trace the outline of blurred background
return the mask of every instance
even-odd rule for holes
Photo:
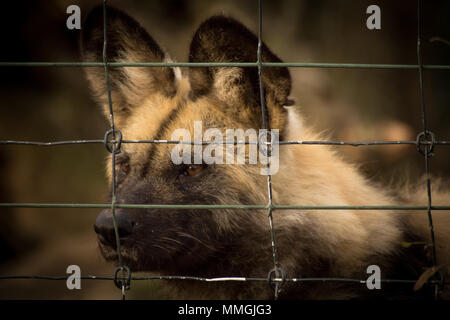
[[[378,63],[387,64],[416,64],[417,5],[415,1],[383,0],[358,1],[334,0],[295,0],[267,1],[263,2],[264,18],[263,39],[270,48],[286,62]],[[334,140],[413,140],[422,129],[418,75],[417,70],[382,70],[291,68],[294,84],[292,95],[307,123],[326,133]],[[0,140],[53,141],[79,139],[101,139],[109,126],[90,96],[88,85],[81,68],[1,67],[0,72]],[[68,264],[80,265],[83,274],[112,275],[114,268],[103,261],[97,247],[93,225],[99,209],[64,209],[0,208],[0,274],[25,274],[64,275]],[[104,162],[107,152],[102,144],[49,147],[17,146],[0,146],[0,202],[105,203],[108,187],[104,172]],[[66,8],[74,3],[80,7],[83,19],[98,1],[78,0],[20,1],[3,3],[0,13],[0,28],[1,40],[0,61],[80,61],[78,43],[81,31],[66,29]],[[180,0],[112,1],[108,4],[124,10],[137,19],[170,54],[175,61],[187,61],[189,42],[199,23],[213,14],[222,13],[239,19],[254,31],[258,30],[257,1],[219,0]],[[406,178],[413,181],[424,173],[424,160],[414,146],[374,146],[370,147],[341,147],[340,151],[350,161],[359,163],[367,176],[382,183],[396,183]],[[64,281],[24,280],[0,280],[0,299],[118,299],[120,294],[111,281],[82,281],[82,290],[68,291]],[[423,42],[423,64],[450,64],[450,45],[430,40],[436,36],[450,41],[450,1],[424,1]],[[428,111],[428,125],[439,140],[450,140],[450,70],[424,70],[425,98]],[[446,178],[450,176],[450,148],[437,146],[430,164],[432,174]],[[154,282],[132,283],[130,298],[168,298],[163,287]],[[366,25],[366,7],[376,3],[381,9],[381,30],[367,30]]]

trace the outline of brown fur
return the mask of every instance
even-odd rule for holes
[[[274,224],[280,264],[289,277],[349,277],[367,279],[366,268],[372,264],[380,265],[383,278],[417,279],[429,262],[422,247],[401,248],[402,241],[430,241],[426,212],[399,213],[387,211],[274,211]],[[136,221],[136,227],[131,236],[124,241],[122,251],[126,263],[135,271],[144,271],[170,275],[187,275],[207,277],[232,276],[266,277],[273,264],[271,253],[270,230],[266,211],[224,210],[186,210],[124,209],[119,211]],[[122,131],[124,139],[170,139],[172,131],[183,127],[193,132],[193,121],[202,120],[204,128],[261,128],[261,117],[258,78],[255,68],[218,67],[192,68],[179,80],[172,68],[129,68],[111,68],[112,97],[117,127]],[[124,144],[118,159],[118,177],[117,198],[120,203],[185,204],[267,204],[266,176],[259,175],[259,165],[209,165],[199,176],[187,177],[182,174],[183,166],[174,165],[170,158],[171,144]],[[385,205],[412,204],[410,200],[402,201],[365,179],[354,166],[343,161],[332,147],[326,146],[280,146],[280,170],[272,177],[274,204],[297,205]],[[256,62],[257,38],[247,29],[234,19],[218,16],[209,19],[200,26],[191,43],[189,62]],[[287,68],[264,68],[263,79],[270,127],[279,129],[284,140],[320,140],[324,139],[304,124],[294,107],[285,107],[291,86],[291,79]],[[112,8],[108,8],[109,61],[163,61],[168,59],[152,38],[131,18]],[[368,291],[364,286],[333,283],[312,283],[308,284],[284,284],[281,298],[316,298],[401,297],[427,296],[427,288],[414,295],[410,286],[383,285],[383,290]],[[185,281],[167,281],[167,286],[172,286],[179,298],[273,298],[273,292],[266,283],[219,283],[209,284]],[[83,56],[86,61],[100,61],[103,31],[101,9],[97,8],[88,16],[83,38]],[[450,226],[448,212],[434,212],[439,264],[449,264]],[[103,69],[86,68],[87,75],[95,94],[108,113]],[[408,196],[420,205],[426,204],[425,190],[418,188]],[[433,205],[446,204],[450,197],[433,189]],[[104,257],[113,261],[117,259],[114,247],[100,244]],[[281,62],[264,44],[262,51],[263,61]],[[128,163],[130,170],[128,175],[120,171],[121,163]],[[106,172],[111,173],[111,162],[108,158]]]

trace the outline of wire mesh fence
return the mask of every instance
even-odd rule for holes
[[[434,146],[449,146],[450,141],[436,139],[427,122],[427,112],[423,82],[423,70],[450,70],[450,65],[427,65],[422,63],[422,45],[421,41],[422,23],[422,0],[417,0],[417,64],[369,64],[337,63],[263,62],[261,58],[263,17],[262,1],[258,0],[258,31],[257,62],[229,62],[225,63],[209,62],[194,63],[160,62],[109,62],[107,54],[108,43],[107,32],[108,11],[107,0],[103,0],[103,62],[0,62],[0,67],[103,67],[104,71],[110,122],[110,128],[103,139],[59,141],[29,141],[7,140],[0,141],[0,145],[19,145],[43,147],[54,147],[63,145],[86,144],[102,144],[111,154],[112,168],[111,203],[96,204],[82,203],[0,203],[0,207],[45,208],[110,208],[113,220],[118,261],[118,267],[112,276],[87,275],[80,278],[87,280],[112,280],[122,292],[122,298],[126,299],[126,292],[132,280],[183,280],[207,282],[267,282],[272,288],[276,300],[284,282],[342,282],[358,284],[365,284],[367,280],[346,278],[320,278],[288,277],[279,262],[273,216],[273,211],[294,210],[366,210],[427,211],[432,252],[432,267],[437,267],[436,244],[432,212],[436,210],[450,210],[450,204],[445,206],[436,206],[432,203],[429,158],[433,153]],[[177,144],[183,143],[194,144],[199,143],[170,140],[128,140],[123,138],[122,134],[115,124],[109,73],[110,68],[119,67],[234,67],[257,68],[258,73],[260,104],[262,119],[261,128],[267,129],[268,118],[265,102],[265,96],[262,78],[264,68],[279,67],[308,68],[378,69],[418,70],[418,74],[422,124],[423,131],[419,132],[415,141],[285,141],[264,143],[270,149],[274,143],[284,146],[307,145],[322,145],[364,147],[368,146],[403,145],[416,146],[417,150],[423,155],[426,179],[427,204],[419,206],[401,206],[397,205],[319,206],[290,205],[274,204],[272,194],[272,176],[268,174],[266,188],[268,203],[256,205],[170,204],[145,204],[117,203],[116,194],[116,154],[120,153],[122,143]],[[269,220],[273,266],[266,278],[250,277],[220,277],[210,278],[178,275],[174,276],[157,275],[147,276],[134,276],[124,263],[121,254],[119,234],[115,212],[116,208],[179,209],[202,209],[265,210]],[[23,275],[0,275],[0,279],[21,279],[66,280],[69,276]],[[442,276],[428,281],[435,289],[435,298],[439,298],[439,291],[445,283]],[[381,283],[409,283],[414,284],[417,280],[381,279]],[[227,141],[222,144],[255,144],[260,148],[261,142],[249,142]],[[202,145],[208,145],[215,142],[201,142]],[[270,161],[266,164],[270,171]]]

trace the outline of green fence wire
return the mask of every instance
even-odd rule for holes
[[[60,141],[47,142],[6,140],[0,141],[0,145],[55,146],[78,144],[104,144],[112,155],[112,202],[95,204],[79,203],[0,203],[0,207],[43,208],[111,208],[115,232],[119,267],[116,270],[114,276],[104,276],[88,275],[80,278],[91,280],[112,280],[122,292],[122,298],[125,299],[125,291],[130,288],[130,280],[185,280],[211,282],[232,281],[267,281],[274,290],[274,298],[277,298],[283,282],[345,282],[359,284],[365,284],[367,280],[343,278],[300,278],[287,277],[279,263],[272,214],[274,210],[304,210],[308,211],[325,210],[361,210],[365,211],[380,210],[413,211],[417,213],[427,211],[431,238],[432,256],[432,267],[437,266],[436,246],[432,214],[433,210],[450,210],[450,206],[432,206],[430,172],[428,160],[435,145],[449,146],[450,141],[437,141],[427,125],[427,112],[423,84],[423,70],[450,70],[450,65],[423,65],[421,56],[422,0],[417,0],[418,27],[417,32],[417,64],[356,64],[352,63],[262,62],[261,57],[262,33],[262,0],[258,0],[258,49],[256,62],[234,62],[220,63],[204,62],[198,63],[178,62],[109,62],[107,55],[107,11],[106,0],[103,0],[104,28],[103,62],[0,62],[0,67],[104,67],[111,126],[104,139]],[[181,141],[159,140],[123,140],[119,130],[115,127],[109,79],[109,68],[122,67],[164,67],[250,67],[257,68],[258,72],[263,128],[267,128],[267,117],[262,79],[263,68],[270,67],[319,68],[418,70],[423,131],[418,134],[416,141],[358,141],[354,142],[336,141],[280,141],[278,145],[326,145],[347,146],[414,145],[424,157],[427,191],[427,206],[389,206],[369,205],[347,206],[322,206],[278,205],[272,203],[272,192],[271,175],[267,176],[268,203],[264,205],[213,205],[203,204],[199,205],[159,204],[128,204],[116,203],[115,191],[116,187],[115,157],[120,149],[120,143],[153,143],[170,144],[187,143]],[[132,276],[128,267],[123,264],[121,254],[119,237],[115,214],[115,208],[195,209],[267,210],[271,233],[271,243],[273,262],[273,269],[268,271],[268,278],[236,277],[224,277],[210,278],[187,276]],[[17,275],[0,275],[0,279],[25,279],[66,280],[69,276]],[[427,282],[435,287],[435,298],[439,297],[439,290],[445,283],[441,273],[441,278],[432,278]],[[381,283],[415,283],[417,280],[381,279]],[[203,142],[199,144],[211,144],[211,142]],[[253,144],[250,142],[243,142],[243,144]],[[242,144],[233,141],[232,144]],[[186,142],[190,144],[197,144],[194,142]]]
[[[382,210],[399,210],[406,211],[427,210],[429,206],[390,206],[364,205],[342,206],[313,206],[291,205],[241,205],[237,204],[229,205],[196,205],[188,204],[184,205],[176,204],[116,204],[115,208],[144,209],[184,209],[188,210],[197,209],[225,209],[248,210],[267,210],[271,208],[274,210],[363,210],[367,211]],[[89,204],[85,203],[6,203],[0,203],[0,207],[33,208],[110,208],[112,204],[102,203]],[[450,210],[450,206],[431,206],[431,210]]]
[[[195,67],[257,67],[260,65],[263,67],[278,67],[311,68],[333,68],[356,69],[394,69],[417,70],[421,67],[419,65],[403,64],[364,64],[342,63],[323,63],[293,62],[289,63],[283,62],[255,62],[171,62],[115,62],[110,62],[107,67]],[[104,67],[103,62],[0,62],[0,67]],[[441,70],[450,70],[450,65],[423,65],[422,69]]]

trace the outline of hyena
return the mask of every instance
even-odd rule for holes
[[[331,277],[367,279],[367,267],[374,264],[380,267],[382,279],[417,279],[430,266],[428,218],[426,212],[412,212],[340,210],[290,210],[273,212],[274,228],[280,266],[288,277]],[[208,210],[152,209],[116,209],[123,262],[134,272],[209,277],[266,277],[273,266],[269,221],[266,210]],[[202,121],[203,129],[261,128],[262,120],[258,73],[257,68],[223,67],[192,67],[182,70],[171,67],[115,67],[109,69],[112,102],[116,127],[130,140],[170,139],[173,131],[182,127],[193,132],[193,121]],[[259,174],[260,165],[218,164],[174,164],[170,156],[173,144],[124,143],[116,161],[117,186],[116,193],[117,203],[150,204],[267,204],[266,176]],[[344,161],[331,146],[307,146],[280,146],[278,172],[272,176],[273,204],[322,206],[427,204],[426,189],[412,188],[402,191],[402,197],[365,179],[355,166]],[[214,16],[201,23],[190,44],[189,62],[257,62],[257,37],[239,22],[229,17]],[[291,76],[286,67],[263,69],[262,79],[269,128],[278,129],[280,140],[323,140],[322,136],[306,125],[298,111],[290,105]],[[110,62],[168,62],[170,58],[139,23],[121,11],[107,7],[107,57]],[[413,293],[412,284],[382,284],[381,290],[369,290],[365,285],[330,282],[286,283],[281,286],[280,298],[297,299],[346,299],[376,297],[391,298],[432,297],[434,287],[428,285]],[[166,284],[178,298],[273,298],[273,289],[267,283],[231,282],[212,283],[168,280]],[[92,11],[85,21],[81,44],[83,61],[102,61],[103,37],[103,13],[101,7]],[[106,259],[117,263],[114,232],[110,208],[101,212],[95,223],[100,250]],[[448,264],[450,237],[450,219],[442,212],[434,212],[438,264]],[[108,96],[103,68],[86,68],[86,73],[95,96],[109,120]],[[269,63],[282,61],[263,43],[261,50],[262,60]],[[449,197],[433,188],[433,205],[445,204]],[[107,158],[107,171],[111,181],[111,158]]]

